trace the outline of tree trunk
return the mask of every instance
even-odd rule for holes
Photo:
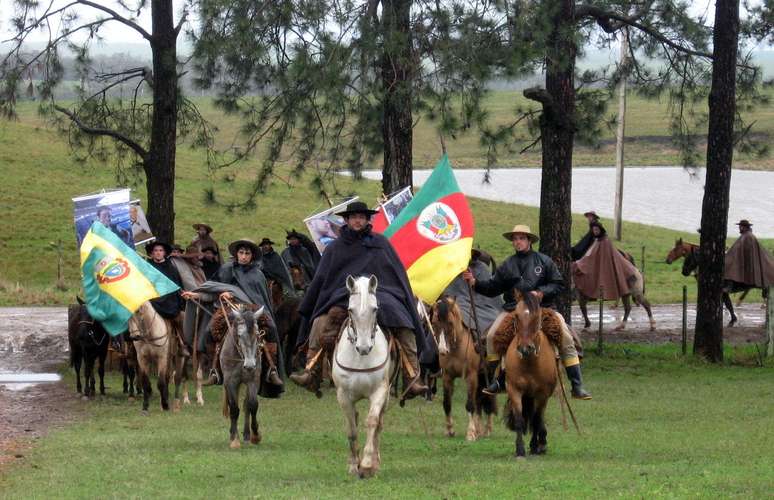
[[[384,48],[381,64],[381,75],[384,92],[383,101],[383,123],[382,128],[384,147],[382,179],[383,193],[388,194],[406,186],[412,186],[412,143],[413,139],[412,100],[412,50],[410,28],[410,16],[411,0],[383,0],[382,5],[382,29]]]
[[[694,352],[713,362],[723,361],[723,323],[722,296],[730,185],[733,155],[735,104],[736,70],[739,24],[739,0],[717,0],[713,38],[714,55],[711,91],[709,97],[709,120],[705,187],[702,207],[697,312],[694,346]]]
[[[574,4],[572,0],[556,0],[551,19],[552,28],[546,55],[546,94],[542,97],[543,111],[541,117],[542,172],[540,210],[540,251],[551,257],[566,280],[566,289],[556,300],[557,309],[570,324],[571,291],[569,285],[571,274],[571,210],[572,158],[575,127],[574,120],[575,107],[574,68],[577,49],[573,38],[574,28]]]
[[[147,219],[151,229],[158,240],[170,243],[174,243],[174,225],[175,157],[176,151],[177,87],[176,33],[174,25],[172,0],[153,0],[151,4],[153,40],[151,44],[153,63],[153,112],[148,156],[144,163],[148,201]]]

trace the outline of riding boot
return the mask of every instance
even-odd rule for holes
[[[572,388],[572,397],[576,399],[587,400],[593,399],[592,398],[591,394],[584,389],[582,385],[582,378],[580,364],[565,367],[568,378],[570,380]]]
[[[407,328],[396,328],[391,331],[400,345],[400,349],[402,353],[402,361],[401,361],[405,391],[405,398],[410,399],[417,396],[424,396],[429,389],[421,379],[421,372],[417,355],[416,339],[413,331]]]
[[[299,373],[294,373],[290,375],[290,379],[299,386],[303,387],[312,392],[318,393],[322,375],[322,361],[318,357],[319,349],[308,348],[307,356],[308,361],[304,370]]]
[[[497,389],[492,384],[498,383],[496,378],[497,374],[497,369],[500,365],[500,358],[495,360],[487,360],[485,367],[487,378],[490,382],[489,386],[487,386],[486,390],[489,390],[490,387]]]
[[[505,389],[505,371],[502,366],[497,377],[490,377],[491,382],[489,386],[481,391],[484,393],[490,395],[495,395],[501,392]],[[500,364],[500,360],[496,361],[498,362],[493,363],[495,368]]]
[[[271,342],[266,342],[264,345],[264,350],[269,368],[265,378],[268,383],[278,386],[283,386],[284,382],[279,375],[276,365],[277,349],[277,343]]]

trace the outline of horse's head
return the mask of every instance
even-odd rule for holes
[[[443,335],[447,337],[453,349],[457,339],[456,334],[457,329],[463,325],[462,313],[459,306],[456,301],[456,297],[447,295],[444,295],[433,304],[431,317],[433,323],[434,333],[439,336]]]
[[[232,326],[235,330],[236,336],[235,340],[239,351],[243,359],[243,368],[249,370],[254,370],[257,365],[257,355],[259,339],[258,335],[259,329],[258,320],[264,311],[264,306],[255,312],[241,306],[229,313],[229,317],[232,322]]]
[[[517,350],[521,356],[525,358],[538,353],[538,335],[541,329],[541,311],[539,299],[533,293],[524,293],[521,298],[514,312],[514,320],[516,323],[516,334]]]
[[[307,285],[305,279],[303,270],[298,266],[294,264],[289,266],[289,269],[293,285],[296,290],[305,290]]]
[[[272,304],[275,309],[281,305],[283,300],[284,289],[282,283],[278,281],[270,278],[267,282],[268,287],[271,298]]]
[[[361,355],[368,355],[373,348],[377,325],[377,314],[378,306],[375,292],[378,285],[377,279],[373,274],[369,278],[363,277],[355,278],[350,274],[346,281],[349,297],[348,311],[350,326],[347,330],[348,338],[355,346],[357,352]]]
[[[671,264],[678,259],[686,255],[686,247],[681,237],[675,243],[675,245],[669,252],[666,258],[666,263]]]

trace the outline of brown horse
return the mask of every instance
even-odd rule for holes
[[[554,350],[547,336],[542,330],[542,315],[539,301],[533,293],[524,295],[511,316],[504,321],[513,321],[515,334],[508,347],[505,355],[506,387],[508,395],[504,417],[508,428],[516,432],[515,456],[522,459],[525,455],[524,436],[529,427],[531,431],[530,454],[545,454],[547,449],[547,432],[544,420],[544,414],[547,403],[556,388],[558,377],[558,370]]]
[[[671,249],[666,258],[666,263],[671,264],[681,258],[685,258],[681,272],[686,277],[692,275],[697,279],[699,270],[698,263],[699,249],[699,245],[686,242],[681,238],[675,241],[675,246]],[[731,282],[724,281],[722,300],[724,305],[729,312],[731,317],[728,327],[732,326],[738,321],[730,295],[731,291],[742,291],[743,295],[741,296],[737,305],[740,305],[750,288],[745,288],[735,290]]]
[[[175,382],[179,389],[183,373],[184,358],[178,352],[178,344],[171,322],[161,317],[147,300],[130,319],[128,324],[130,336],[137,354],[138,372],[143,390],[143,413],[147,414],[151,392],[150,375],[152,365],[156,365],[158,377],[157,387],[159,391],[163,410],[169,410],[169,381],[174,370]],[[179,409],[179,403],[176,399],[175,410]]]
[[[474,441],[479,437],[490,436],[492,429],[492,419],[495,412],[495,398],[483,394],[480,370],[481,357],[476,350],[473,334],[463,321],[462,312],[454,297],[450,296],[443,296],[433,305],[431,316],[434,335],[439,346],[439,359],[443,374],[443,407],[446,418],[446,434],[452,438],[455,434],[451,410],[455,379],[462,377],[467,384],[467,395],[466,408],[468,415],[468,422],[466,440]],[[485,428],[481,422],[482,410],[487,414],[487,422]]]
[[[305,291],[308,285],[306,281],[303,269],[296,265],[292,264],[288,266],[288,267],[294,288],[298,291]]]

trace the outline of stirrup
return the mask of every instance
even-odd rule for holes
[[[208,379],[201,385],[205,386],[216,385],[221,385],[222,383],[220,376],[215,368],[211,368],[209,375],[208,373]]]

